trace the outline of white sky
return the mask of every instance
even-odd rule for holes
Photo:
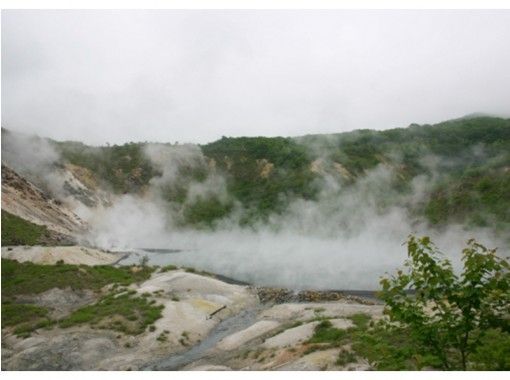
[[[411,123],[432,123],[477,112],[508,115],[510,111],[510,11],[422,11],[351,11],[347,10],[313,11],[221,11],[140,11],[27,11],[3,10],[2,15],[2,126],[12,130],[56,138],[78,140],[94,144],[132,141],[209,142],[224,136],[288,136],[346,131],[361,128],[382,129],[406,126]]]

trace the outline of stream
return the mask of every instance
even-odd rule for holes
[[[191,363],[206,357],[210,354],[210,350],[222,339],[230,335],[246,328],[255,323],[257,315],[262,310],[261,306],[244,310],[239,313],[220,322],[202,341],[183,353],[175,354],[148,365],[142,368],[144,370],[178,370]]]

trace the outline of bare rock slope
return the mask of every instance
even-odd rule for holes
[[[2,164],[2,209],[7,211],[12,214],[39,225],[44,225],[50,230],[66,235],[75,235],[84,230],[86,226],[84,222],[60,201],[53,198],[48,194],[42,191],[36,186],[19,175],[13,170]]]

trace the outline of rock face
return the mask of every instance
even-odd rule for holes
[[[86,227],[85,223],[75,214],[59,201],[53,198],[19,175],[13,170],[2,164],[2,209],[31,222],[40,225],[45,225],[49,230],[57,232],[61,234],[73,236],[83,231]]]

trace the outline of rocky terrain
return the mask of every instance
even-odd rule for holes
[[[57,247],[35,246],[11,246],[1,248],[2,258],[9,259],[13,259],[20,262],[24,262],[28,261],[39,264],[55,264],[59,262],[69,264],[82,265],[106,265],[113,264],[124,256],[120,254],[109,253],[96,249],[80,246],[67,246]]]
[[[508,247],[509,200],[508,119],[480,118],[378,132],[360,131],[338,135],[291,138],[225,138],[202,146],[138,143],[100,147],[28,137],[2,130],[2,369],[11,370],[350,370],[423,368],[422,358],[411,356],[406,336],[391,336],[381,327],[376,338],[365,332],[376,330],[384,307],[371,294],[347,295],[340,291],[259,287],[246,284],[251,267],[235,282],[223,276],[168,264],[179,263],[168,256],[160,266],[148,266],[146,252],[166,255],[187,250],[188,246],[168,245],[168,237],[177,232],[215,232],[237,228],[240,233],[265,226],[288,237],[311,234],[324,229],[317,237],[334,237],[350,229],[353,234],[385,215],[398,217],[395,225],[421,221],[437,231],[453,222],[468,228],[490,228]],[[325,289],[339,274],[354,251],[356,267],[369,266],[370,257],[359,252],[384,254],[395,250],[370,247],[370,251],[359,251],[356,238],[340,260],[330,264],[329,257],[315,255],[314,246],[306,248],[313,266],[321,260],[317,276],[329,271]],[[98,249],[135,249],[148,246],[126,266],[123,254]],[[255,264],[261,259],[276,267],[275,277],[282,275],[272,256],[247,255]],[[306,257],[291,249],[273,248],[297,263]],[[390,211],[405,204],[412,219],[404,221]],[[180,264],[210,270],[192,259]],[[409,195],[424,181],[431,182],[413,197]],[[380,365],[390,350],[396,361]],[[239,266],[227,256],[225,266]],[[474,154],[483,143],[483,154]],[[183,240],[192,248],[195,240]],[[222,243],[229,238],[219,234]],[[392,234],[383,228],[384,236]]]
[[[51,231],[66,236],[72,236],[77,234],[82,231],[86,227],[84,222],[74,213],[59,200],[56,199],[19,175],[15,171],[2,164],[2,209],[12,214],[38,225],[44,225]]]
[[[28,337],[18,337],[12,328],[6,327],[2,329],[2,370],[138,370],[142,369],[163,370],[218,370],[225,369],[248,370],[269,370],[370,369],[370,365],[362,358],[357,358],[345,365],[338,365],[338,359],[348,347],[322,348],[309,342],[321,321],[328,320],[335,329],[345,330],[355,326],[349,317],[362,313],[376,320],[382,316],[382,305],[367,301],[363,304],[335,293],[336,301],[324,301],[319,298],[331,299],[331,292],[314,293],[315,302],[284,302],[281,289],[259,289],[250,286],[229,284],[210,276],[191,273],[182,269],[158,269],[145,281],[132,284],[125,289],[163,305],[162,314],[152,327],[140,334],[131,335],[87,324],[64,328],[57,326],[37,329]],[[51,265],[61,260],[74,264],[104,264],[115,259],[113,254],[76,247],[62,249],[33,247],[27,250],[20,247],[14,249],[2,248],[2,257]],[[53,317],[63,318],[81,307],[98,302],[98,295],[91,291],[68,288],[52,288],[42,293],[25,295],[17,298],[17,302],[24,302],[49,308]]]

